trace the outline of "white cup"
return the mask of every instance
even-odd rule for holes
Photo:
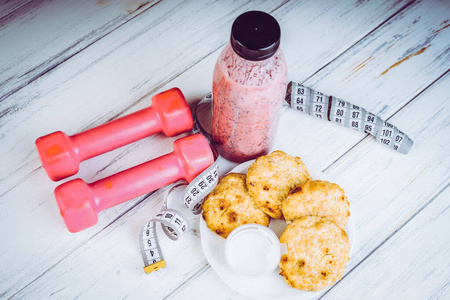
[[[225,255],[227,263],[231,270],[238,274],[245,276],[257,277],[266,275],[274,271],[278,265],[281,258],[282,251],[284,244],[281,245],[277,236],[272,230],[267,227],[257,224],[245,224],[238,227],[231,232],[227,238],[225,246]]]

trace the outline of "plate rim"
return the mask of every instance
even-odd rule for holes
[[[236,288],[236,284],[233,282],[245,280],[256,282],[261,281],[268,278],[260,277],[262,278],[247,278],[235,273],[230,269],[227,270],[234,275],[229,278],[233,278],[230,283],[227,276],[224,276],[223,271],[215,262],[216,258],[211,257],[212,253],[204,250],[208,248],[207,241],[208,237],[205,231],[209,230],[211,234],[214,234],[207,226],[203,218],[199,218],[199,227],[202,249],[206,259],[212,268],[225,284],[235,291],[243,295],[250,297],[255,297],[255,294],[250,294]],[[318,291],[305,291],[292,288],[285,282],[287,288],[285,294],[283,294],[278,296],[279,299],[288,299],[292,297],[296,299],[309,299],[318,295],[324,290]],[[352,250],[355,242],[354,239],[354,227],[352,215],[351,213],[345,230],[349,238],[350,247],[349,256],[351,260],[352,254]],[[236,166],[224,175],[231,173],[237,173],[246,174],[247,170],[256,159],[254,159],[242,163]],[[329,181],[326,174],[313,168],[308,168],[309,172],[313,176],[315,180],[324,180]],[[263,295],[256,295],[260,299],[275,299],[273,296]],[[278,275],[279,267],[277,267],[275,271],[269,274],[268,276]],[[292,292],[286,295],[288,290]],[[226,240],[222,238],[224,244]],[[227,267],[225,263],[224,264],[226,270]],[[271,224],[274,219],[271,219]],[[216,237],[220,238],[222,237],[218,236]],[[217,254],[218,256],[222,254]]]

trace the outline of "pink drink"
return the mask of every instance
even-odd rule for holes
[[[273,30],[261,38],[266,39],[268,34],[272,53],[262,52],[263,60],[255,48],[255,44],[251,45],[250,54],[245,44],[247,36],[238,36],[239,41],[234,40],[233,34],[240,35],[234,31],[243,29],[234,27],[237,21],[247,13],[239,17],[233,25],[231,42],[224,49],[220,55],[216,64],[213,77],[213,93],[212,136],[220,154],[227,159],[237,162],[243,162],[268,153],[273,146],[276,134],[287,83],[287,66],[282,52],[279,46],[279,26],[277,44],[273,46]],[[248,12],[254,14],[259,13],[255,17],[259,18],[261,14],[268,16],[278,25],[271,16],[260,12]],[[266,19],[262,27],[252,26],[262,31],[268,27]],[[240,50],[246,58],[237,54]],[[255,34],[256,30],[250,34],[251,39]],[[248,20],[246,20],[245,26],[248,26]]]

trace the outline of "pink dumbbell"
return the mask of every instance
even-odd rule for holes
[[[95,182],[88,184],[80,179],[74,179],[58,186],[55,190],[55,196],[62,216],[69,231],[76,232],[83,230],[96,224],[98,220],[98,212],[157,189],[180,179],[185,179],[188,183],[214,162],[214,157],[206,138],[199,134],[177,139],[174,143],[174,151],[168,154]]]
[[[151,106],[107,123],[72,136],[68,136],[64,133],[59,131],[37,138],[36,144],[41,162],[49,177],[54,182],[77,173],[81,162],[88,159],[120,147],[148,136],[161,132],[168,136],[173,136],[189,130],[193,127],[192,116],[188,105],[181,91],[177,88],[173,88],[153,96]]]

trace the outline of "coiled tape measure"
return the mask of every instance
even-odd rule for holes
[[[188,184],[179,181],[168,186],[166,191],[163,195],[164,199],[162,209],[156,216],[143,226],[139,234],[141,254],[145,264],[144,271],[150,273],[166,266],[164,258],[158,239],[156,228],[156,224],[161,224],[162,229],[166,236],[175,241],[190,228],[188,218],[179,210],[168,208],[168,195],[175,189],[185,185],[183,200],[186,207],[195,215],[201,214],[201,205],[205,196],[209,194],[217,184],[219,179],[219,173],[220,157],[209,134],[202,127],[197,116],[197,108],[202,104],[212,102],[212,96],[210,92],[199,102],[191,107],[194,123],[192,134],[201,133],[207,138],[213,151],[215,159],[214,163]],[[406,134],[390,123],[383,120],[378,116],[365,110],[365,109],[333,96],[329,96],[294,82],[289,82],[285,100],[288,105],[297,111],[305,113],[321,119],[331,121],[358,131],[362,131],[375,137],[376,141],[394,150],[404,154],[408,153],[414,142]]]
[[[197,109],[202,103],[212,103],[212,95],[208,94],[199,102],[191,107],[194,124],[191,134],[195,134],[199,133],[204,135],[208,141],[213,152],[215,160],[213,164],[206,169],[189,184],[177,182],[171,184],[167,190],[163,195],[164,200],[161,211],[145,225],[141,229],[139,237],[140,241],[141,254],[145,264],[144,271],[148,273],[155,271],[166,266],[162,251],[158,241],[156,228],[156,224],[160,223],[166,236],[175,241],[190,228],[188,219],[178,210],[168,208],[168,195],[176,188],[183,185],[185,186],[183,200],[186,207],[195,215],[201,214],[201,205],[205,196],[209,194],[217,184],[219,177],[219,155],[209,135],[200,124],[197,115]]]

